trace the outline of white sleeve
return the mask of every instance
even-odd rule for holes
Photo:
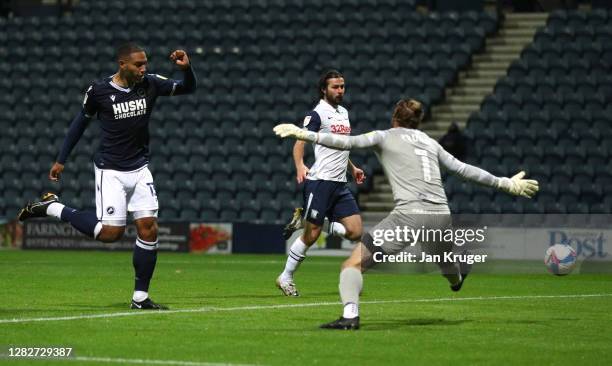
[[[442,166],[454,174],[458,175],[464,179],[469,180],[488,186],[495,188],[499,188],[501,179],[482,169],[472,165],[464,163],[457,159],[445,150],[440,144],[436,142],[438,149],[438,159],[441,166]]]
[[[353,136],[341,135],[325,133],[319,133],[309,132],[308,140],[327,147],[345,150],[349,150],[355,148],[369,148],[378,146],[383,142],[386,135],[386,131],[381,131],[377,130],[365,134]]]

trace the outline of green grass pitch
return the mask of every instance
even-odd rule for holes
[[[176,365],[239,364],[276,365],[316,364],[324,365],[407,364],[424,365],[573,365],[609,365],[612,354],[612,274],[574,274],[560,278],[547,274],[512,274],[474,273],[466,282],[461,292],[453,294],[442,276],[432,274],[399,274],[378,272],[365,275],[361,310],[362,330],[350,332],[321,330],[318,326],[339,316],[341,311],[337,290],[338,271],[341,258],[307,258],[295,278],[302,295],[298,298],[285,298],[274,286],[274,279],[284,265],[284,256],[256,256],[252,255],[208,256],[160,253],[151,293],[152,299],[172,307],[170,312],[136,312],[127,310],[133,284],[130,253],[47,251],[0,251],[0,353],[7,353],[7,346],[70,346],[79,358],[67,360],[20,360],[0,358],[0,364],[31,365],[81,365],[138,364]]]

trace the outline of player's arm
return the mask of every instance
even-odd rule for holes
[[[84,111],[80,111],[74,118],[71,124],[55,163],[53,165],[49,173],[49,179],[53,181],[58,181],[63,170],[66,161],[69,155],[80,139],[84,132],[91,118],[86,115]]]
[[[184,75],[182,80],[169,79],[164,76],[157,74],[151,74],[155,83],[156,83],[159,95],[164,96],[170,96],[188,94],[193,93],[197,87],[197,79],[187,54],[184,50],[175,50],[170,55],[170,59],[182,70]]]
[[[92,84],[86,92],[83,103],[83,109],[76,115],[72,121],[59,153],[49,173],[49,179],[53,181],[58,181],[62,172],[63,172],[65,163],[69,155],[80,139],[93,116],[97,113],[97,105],[93,94],[94,92]]]
[[[530,198],[539,190],[539,183],[535,180],[522,179],[526,173],[522,171],[511,178],[503,177],[497,177],[483,169],[477,167],[460,161],[446,151],[443,147],[438,144],[438,158],[441,165],[453,173],[460,176],[465,179],[469,180],[504,191],[510,194],[522,196]]]
[[[184,50],[176,50],[171,53],[170,58],[184,73],[184,79],[177,82],[176,89],[173,95],[187,94],[192,93],[196,90],[197,86],[197,80],[194,72],[191,65],[189,58],[187,54]]]
[[[182,80],[178,80],[176,84],[176,88],[173,94],[174,95],[192,94],[197,88],[197,79],[193,70],[190,66],[189,68],[183,70],[184,76]]]
[[[309,173],[309,168],[305,165],[303,160],[305,151],[305,142],[299,140],[295,142],[293,149],[293,156],[294,162],[296,169],[296,180],[298,184],[301,184],[306,178],[308,171]]]
[[[282,138],[290,137],[299,140],[313,142],[328,147],[343,150],[349,150],[357,148],[371,148],[379,146],[383,141],[386,135],[386,131],[374,131],[364,134],[354,136],[350,136],[324,133],[319,133],[300,129],[296,126],[292,124],[280,124],[274,127],[274,132]]]
[[[305,180],[308,173],[309,169],[304,163],[305,146],[305,142],[297,140],[294,145],[293,152],[293,156],[294,162],[296,169],[296,180],[299,185]],[[316,111],[312,111],[303,119],[303,126],[305,130],[311,131],[315,132],[320,130],[321,126],[321,120],[319,115]]]

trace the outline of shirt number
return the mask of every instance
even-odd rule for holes
[[[425,182],[431,182],[432,178],[431,177],[431,170],[430,161],[428,156],[428,152],[426,150],[420,149],[418,149],[418,148],[414,150],[415,154],[420,157],[423,174],[423,178]]]

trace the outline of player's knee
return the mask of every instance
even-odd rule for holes
[[[138,237],[143,240],[152,242],[157,240],[158,230],[158,226],[156,220],[147,221],[140,225],[138,225]]]
[[[125,226],[114,226],[104,225],[97,238],[97,239],[105,243],[111,243],[120,240],[123,235],[125,230]]]
[[[361,258],[359,257],[355,258],[349,258],[344,261],[341,266],[341,269],[344,269],[352,267],[361,270]]]
[[[355,241],[360,240],[362,235],[363,235],[362,224],[360,217],[356,215],[341,221],[344,226],[345,226],[346,232],[344,236],[351,241]]]
[[[360,239],[362,235],[362,231],[361,227],[355,227],[351,228],[347,228],[346,234],[346,238],[352,241],[356,241]]]

